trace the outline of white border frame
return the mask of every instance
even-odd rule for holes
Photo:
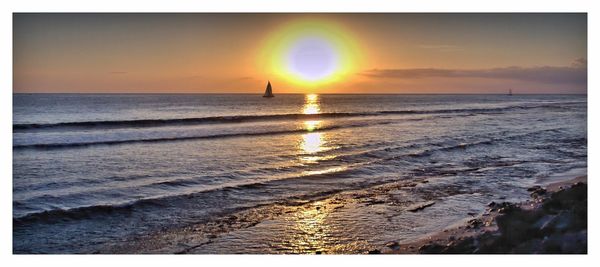
[[[66,256],[62,255],[46,256],[34,256],[12,255],[12,206],[12,12],[221,12],[588,12],[588,47],[598,47],[598,35],[589,30],[597,28],[598,22],[593,1],[574,0],[566,1],[532,1],[516,0],[490,1],[444,0],[400,1],[370,0],[366,1],[352,0],[306,0],[302,1],[266,0],[215,0],[205,1],[179,0],[159,1],[155,0],[139,1],[108,0],[100,1],[96,0],[88,1],[64,0],[45,1],[22,0],[24,1],[2,2],[1,25],[2,46],[1,83],[0,111],[2,115],[0,176],[1,190],[0,251],[2,266],[102,266],[109,264],[136,266],[173,266],[183,264],[207,266],[224,264],[272,266],[303,266],[307,265],[340,266],[349,265],[353,266],[428,265],[469,265],[502,266],[509,264],[555,266],[581,265],[597,260],[597,246],[598,234],[596,229],[598,200],[596,182],[598,171],[594,164],[597,160],[599,126],[589,123],[600,115],[598,93],[588,89],[588,136],[596,137],[588,140],[588,174],[590,178],[588,244],[588,255],[580,256],[557,255],[541,256],[465,256],[439,255],[435,256],[415,255],[327,256],[285,256],[251,255],[229,256],[216,255],[176,256],[172,255],[158,256]],[[595,66],[597,58],[596,53],[588,50],[588,88],[595,88],[597,81],[593,78],[598,76]]]

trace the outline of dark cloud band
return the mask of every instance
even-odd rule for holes
[[[558,83],[563,84],[587,84],[587,67],[580,65],[567,67],[552,66],[532,67],[512,67],[481,69],[449,69],[427,68],[401,69],[376,69],[367,71],[362,73],[363,75],[376,78],[411,79],[440,78],[475,78],[498,79],[512,80],[552,84]]]

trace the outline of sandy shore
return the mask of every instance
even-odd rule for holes
[[[460,254],[481,253],[485,254],[502,253],[533,254],[557,254],[561,253],[578,254],[587,254],[587,176],[579,176],[569,180],[552,183],[544,187],[536,186],[528,189],[531,195],[531,199],[522,203],[499,203],[491,202],[483,215],[469,220],[464,224],[446,229],[441,232],[435,233],[413,242],[402,244],[395,242],[390,242],[383,248],[369,253],[404,254]]]
[[[341,254],[384,253],[399,254],[442,253],[585,253],[587,249],[587,224],[566,227],[559,225],[573,220],[573,211],[582,211],[587,219],[587,192],[586,177],[582,176],[567,181],[550,184],[538,182],[546,187],[531,187],[528,193],[523,189],[524,196],[531,194],[531,200],[518,204],[504,203],[489,203],[486,211],[481,208],[487,204],[486,195],[459,188],[449,188],[453,181],[447,181],[443,178],[421,179],[388,183],[353,191],[345,191],[308,200],[270,205],[249,209],[244,209],[213,219],[196,223],[184,228],[169,228],[153,234],[124,240],[94,253],[205,254],[215,254],[234,251],[240,248],[265,244],[272,246],[282,239],[289,241],[282,244],[289,247],[297,246],[295,250],[272,250],[260,247],[256,250],[244,250],[238,253]],[[529,223],[538,223],[536,233],[528,240],[516,240],[501,238],[506,228],[530,231]],[[546,234],[554,244],[575,244],[575,247],[545,251],[533,250],[542,246]],[[351,240],[338,246],[337,242],[350,234],[359,235],[360,231],[381,238],[376,242],[367,242],[365,238],[350,236]],[[555,199],[562,203],[560,208],[545,210],[543,205],[552,200],[555,193],[573,192]],[[447,197],[468,196],[459,206],[448,201],[434,201],[439,197]],[[452,218],[444,220],[441,216],[449,208],[465,209]],[[528,249],[510,250],[515,242],[530,244]],[[419,218],[438,218],[425,225]],[[584,202],[568,202],[582,194]],[[527,222],[515,228],[513,222],[521,222],[524,218]],[[414,228],[415,221],[427,227]],[[481,198],[481,201],[471,202],[472,198]],[[574,204],[583,208],[573,209]],[[410,224],[402,225],[404,219]],[[572,188],[573,183],[579,183],[576,187]],[[464,207],[470,203],[473,207]],[[556,237],[554,231],[561,235]]]

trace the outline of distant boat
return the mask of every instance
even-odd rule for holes
[[[273,93],[272,92],[272,87],[270,83],[270,82],[269,80],[264,94],[263,97],[265,97],[269,98],[274,97]]]
[[[509,89],[508,95],[512,96],[513,95],[512,90],[513,89]]]

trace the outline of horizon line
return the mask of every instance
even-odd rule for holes
[[[13,92],[13,95],[26,94],[62,94],[85,95],[260,95],[263,93],[237,93],[233,92],[229,93],[212,93],[208,92],[188,93],[174,93],[158,92],[154,93],[150,92],[122,92],[118,93],[106,92]],[[505,93],[278,93],[277,95],[305,95],[309,94],[328,95],[509,95]],[[514,93],[511,95],[588,95],[587,91],[586,93]]]

